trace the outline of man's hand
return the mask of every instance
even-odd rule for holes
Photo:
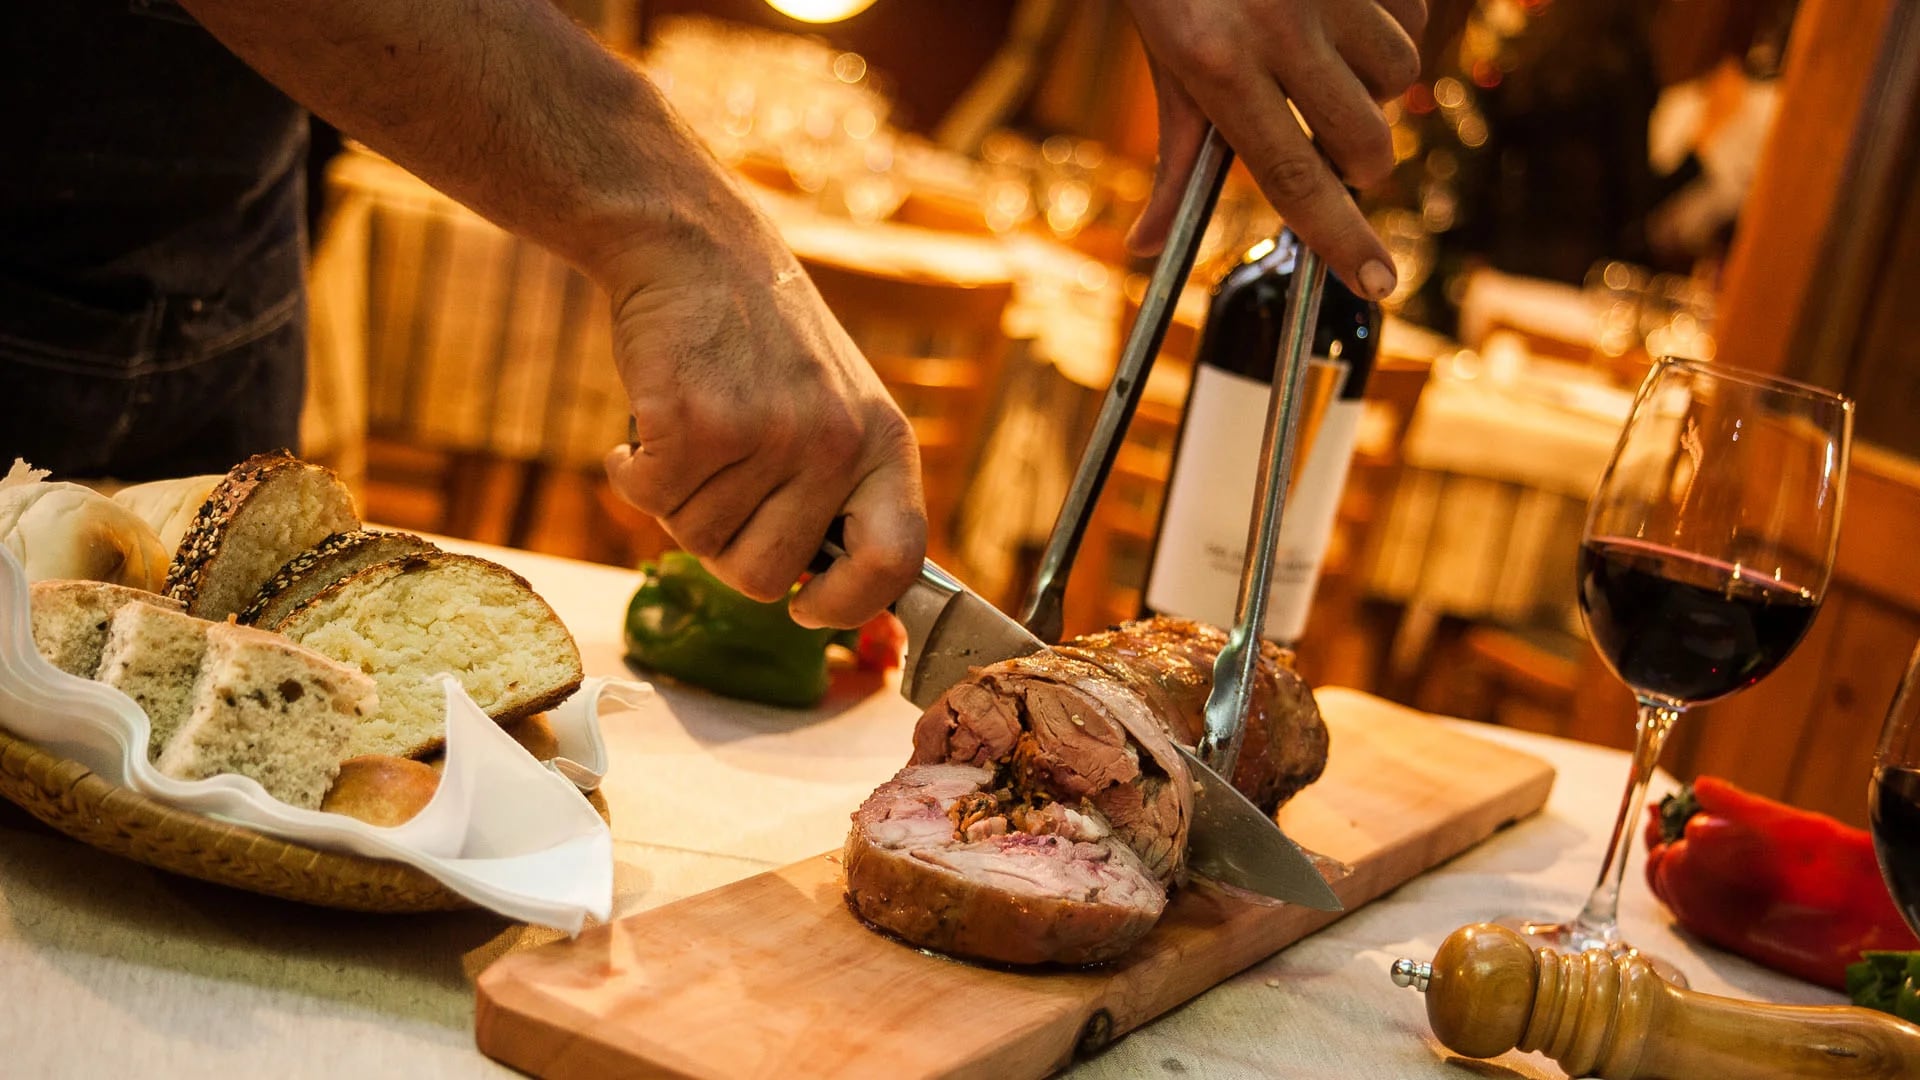
[[[919,569],[926,535],[917,453],[906,422],[775,233],[644,79],[589,38],[548,0],[411,0],[182,0],[204,26],[269,80],[351,134],[504,227],[561,252],[609,292],[614,309],[616,359],[639,425],[640,452],[615,449],[606,462],[617,490],[664,522],[669,532],[723,580],[756,598],[775,599],[799,577],[836,515],[845,515],[846,560],[808,582],[791,604],[796,618],[811,623],[858,627],[903,593]]]
[[[1416,42],[1425,29],[1425,0],[1129,0],[1150,56],[1158,101],[1160,158],[1153,195],[1129,240],[1143,254],[1155,253],[1163,242],[1210,119],[1244,162],[1268,199],[1300,237],[1327,260],[1329,268],[1356,294],[1377,300],[1392,292],[1396,279],[1390,257],[1342,186],[1365,187],[1384,178],[1394,165],[1389,126],[1377,104],[1402,92],[1420,73]],[[1312,130],[1311,140],[1285,105],[1289,99]]]
[[[689,261],[684,279],[662,278],[615,301],[615,355],[635,413],[639,448],[616,447],[605,462],[616,491],[661,522],[677,542],[730,584],[757,600],[782,596],[813,558],[832,519],[844,514],[847,559],[805,583],[790,605],[796,620],[808,625],[858,626],[903,594],[921,566],[926,530],[915,445],[905,419],[792,258],[775,240],[763,251],[744,244]]]

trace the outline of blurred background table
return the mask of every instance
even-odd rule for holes
[[[1631,407],[1632,396],[1591,367],[1528,356],[1523,343],[1494,338],[1482,355],[1460,353],[1436,367],[1403,441],[1401,475],[1369,559],[1367,591],[1405,608],[1391,648],[1388,675],[1399,685],[1409,682],[1427,656],[1440,618],[1492,624],[1581,647],[1574,566],[1590,494],[1601,476]]]

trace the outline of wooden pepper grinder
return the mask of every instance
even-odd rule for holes
[[[1429,965],[1401,958],[1391,967],[1395,984],[1427,993],[1427,1013],[1434,1033],[1445,1046],[1469,1058],[1492,1058],[1512,1049],[1545,1052],[1572,1076],[1627,1080],[1722,1080],[1737,1077],[1825,1080],[1920,1077],[1920,1028],[1884,1013],[1848,1006],[1787,1006],[1732,1000],[1677,988],[1659,977],[1639,955],[1614,957],[1596,950],[1573,956],[1531,946],[1518,934],[1500,926],[1476,923],[1453,932]]]

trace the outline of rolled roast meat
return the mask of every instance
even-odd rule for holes
[[[915,944],[950,954],[1001,963],[1094,963],[1118,957],[1145,935],[1164,910],[1167,890],[1184,882],[1192,781],[1171,740],[1196,738],[1221,633],[1198,624],[1157,618],[1078,640],[1055,651],[978,668],[934,703],[916,725],[911,763],[856,811],[845,852],[849,904],[862,918]],[[1320,774],[1328,742],[1310,693],[1272,649],[1262,657],[1256,718],[1237,774],[1264,805],[1275,805]]]
[[[1092,663],[1141,694],[1175,740],[1191,750],[1205,732],[1205,705],[1211,690],[1213,665],[1228,636],[1217,627],[1185,619],[1162,616],[1123,624],[1118,628],[1073,639],[1054,651]],[[1231,782],[1258,806],[1270,814],[1323,773],[1328,755],[1328,732],[1309,687],[1292,668],[1292,653],[1263,641],[1244,743]]]

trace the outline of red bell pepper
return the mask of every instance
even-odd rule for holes
[[[854,651],[862,668],[883,672],[901,665],[906,644],[905,628],[892,613],[882,611],[859,629]]]
[[[1680,925],[1698,937],[1774,969],[1844,991],[1846,968],[1868,950],[1915,950],[1920,944],[1899,914],[1880,874],[1869,835],[1834,819],[1754,795],[1722,779],[1702,775],[1687,789],[1649,808],[1647,878],[1653,893],[1668,907]]]

